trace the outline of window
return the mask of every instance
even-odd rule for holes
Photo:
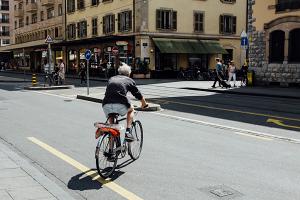
[[[24,23],[23,19],[19,19],[19,27],[24,27]]]
[[[77,9],[80,10],[84,9],[85,7],[84,0],[77,0]]]
[[[77,33],[79,38],[82,38],[87,36],[87,21],[80,21],[82,22],[78,22],[77,25],[78,29],[78,33]]]
[[[300,32],[300,28],[299,28],[291,31],[289,35],[289,53],[288,57],[289,62],[295,62],[299,63],[300,62],[300,58],[299,54],[300,50],[300,37],[299,39]]]
[[[99,4],[99,0],[91,0],[92,2],[92,6],[97,6]]]
[[[235,16],[227,15],[221,15],[220,18],[220,33],[223,34],[235,34],[236,32],[236,18]]]
[[[194,15],[194,32],[204,32],[204,13],[202,12],[195,12]]]
[[[67,11],[68,13],[73,12],[75,12],[75,0],[67,0]]]
[[[32,14],[32,24],[37,23],[37,14]]]
[[[9,23],[9,14],[6,14],[2,13],[2,17],[1,22],[4,23]]]
[[[50,19],[54,17],[54,8],[51,8],[47,9],[47,19]]]
[[[44,11],[41,11],[40,14],[40,21],[44,21]]]
[[[157,29],[166,30],[176,30],[177,28],[177,11],[169,10],[156,10],[156,27]]]
[[[98,31],[97,20],[98,22],[97,18],[93,18],[92,21],[92,35],[95,36],[98,34]]]
[[[75,24],[71,24],[67,26],[67,33],[68,39],[75,39],[76,37],[76,29]]]
[[[119,32],[130,31],[131,31],[132,27],[132,11],[124,11],[126,12],[122,12],[118,14],[118,28]]]
[[[8,39],[3,39],[2,42],[3,45],[7,45],[10,44],[10,40]]]
[[[55,37],[56,39],[59,35],[59,31],[58,27],[55,27]]]
[[[114,0],[102,0],[103,3],[108,2],[112,2]]]
[[[298,0],[277,0],[276,8],[276,12],[284,11],[287,10],[291,10],[300,9],[300,1]]]
[[[59,4],[58,7],[58,16],[62,16],[62,4]]]
[[[27,15],[26,20],[26,25],[29,25],[29,17]]]
[[[115,15],[106,15],[108,16],[104,16],[103,19],[103,33],[105,34],[114,33],[115,31]]]
[[[270,33],[270,40],[269,46],[270,44],[269,51],[269,59],[270,63],[282,63],[284,59],[284,50],[285,36],[285,32],[280,30],[276,30]]]
[[[2,36],[9,36],[10,34],[9,30],[9,26],[2,26]]]
[[[14,22],[15,26],[15,29],[17,29],[17,21]]]

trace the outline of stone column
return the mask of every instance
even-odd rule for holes
[[[289,44],[289,33],[287,30],[285,33],[285,37],[284,52],[284,59],[283,64],[287,64],[288,62],[288,58]]]

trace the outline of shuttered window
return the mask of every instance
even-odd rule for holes
[[[156,10],[156,28],[159,30],[177,30],[177,11],[171,10],[167,10],[159,9],[161,10]]]
[[[235,34],[236,32],[236,16],[226,15],[221,15],[220,18],[220,24],[219,22],[220,27],[219,30],[220,28],[220,33],[223,34]]]

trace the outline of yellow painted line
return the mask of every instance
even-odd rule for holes
[[[92,178],[93,180],[97,180],[99,182],[103,185],[127,199],[134,200],[142,200],[142,198],[141,198],[129,191],[113,182],[113,181],[103,179],[98,175],[97,171],[91,169],[87,167],[70,157],[66,155],[45,143],[39,140],[34,137],[28,137],[27,139],[41,147],[54,155],[68,163],[79,170]]]
[[[300,127],[299,126],[287,125],[283,123],[283,121],[275,119],[270,118],[266,121],[269,123],[273,123],[278,125],[279,126],[290,128],[296,129],[300,129]]]
[[[271,141],[274,139],[262,137],[248,134],[243,133],[239,132],[233,132],[236,134],[240,135],[254,138],[262,140]]]
[[[202,105],[195,104],[189,103],[185,103],[181,102],[173,101],[168,100],[169,103],[173,103],[177,104],[186,105],[190,106],[203,108],[216,110],[220,110],[225,111],[238,113],[251,115],[267,117],[275,118],[280,119],[294,121],[299,121],[300,123],[300,119],[296,118],[291,118],[278,116],[266,114],[261,113],[257,113],[244,111],[230,109],[214,107]]]

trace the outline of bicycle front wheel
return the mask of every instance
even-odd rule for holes
[[[133,160],[134,160],[138,159],[141,153],[143,144],[143,130],[142,125],[140,121],[137,120],[133,122],[131,130],[132,132],[133,138],[134,136],[134,141],[128,143],[128,153]]]
[[[118,157],[118,153],[116,150],[117,142],[116,138],[107,133],[101,137],[100,145],[97,146],[95,156],[97,169],[100,176],[105,179],[109,177],[114,171],[116,167]]]

